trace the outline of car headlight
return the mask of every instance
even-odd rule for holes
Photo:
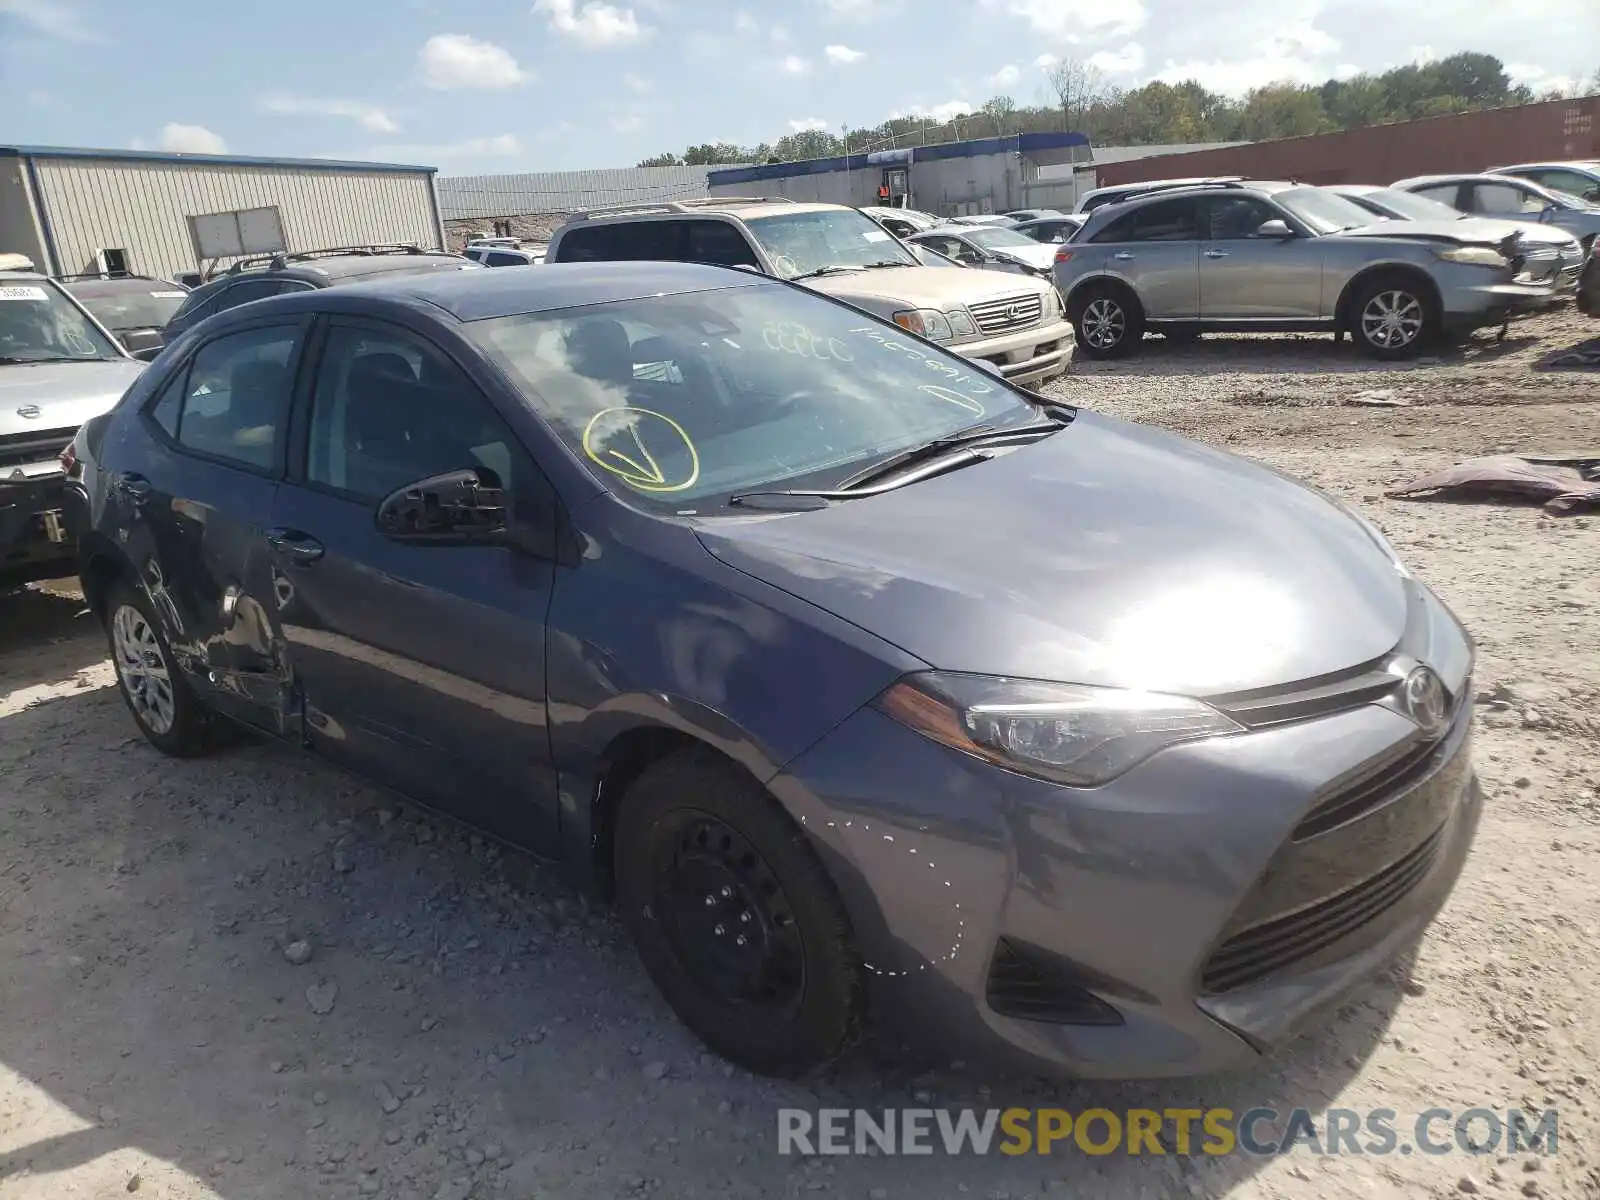
[[[909,331],[934,341],[948,341],[954,337],[950,321],[944,313],[933,309],[917,309],[894,312],[892,319],[896,324]]]
[[[1199,701],[1174,695],[963,674],[935,672],[904,677],[879,696],[876,707],[900,723],[940,743],[1016,772],[1076,787],[1093,787],[1111,780],[1166,747],[1205,738],[1242,732],[1244,727]]]
[[[1435,251],[1436,256],[1442,260],[1460,264],[1499,268],[1508,266],[1508,260],[1496,250],[1490,247],[1474,246],[1459,246]]]
[[[963,309],[948,310],[945,314],[956,337],[974,336],[979,332],[972,317]]]

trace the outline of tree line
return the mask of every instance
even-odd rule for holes
[[[1539,93],[1511,81],[1502,62],[1493,55],[1464,51],[1442,59],[1408,64],[1377,74],[1359,74],[1314,85],[1280,82],[1253,89],[1239,100],[1212,91],[1193,80],[1171,83],[1155,81],[1129,89],[1113,86],[1087,62],[1066,59],[1044,68],[1039,103],[1021,106],[1009,95],[997,95],[975,110],[940,121],[924,117],[897,117],[869,127],[800,131],[756,147],[707,142],[639,161],[640,167],[781,162],[1016,133],[1073,130],[1087,134],[1092,145],[1140,145],[1265,140],[1358,128],[1377,124],[1565,97],[1560,89]],[[1599,70],[1571,95],[1600,92]]]

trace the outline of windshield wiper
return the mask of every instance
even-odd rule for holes
[[[101,355],[91,355],[87,356],[54,354],[28,357],[10,356],[0,356],[0,365],[13,365],[60,362],[76,362],[105,361]]]
[[[864,269],[859,266],[849,265],[829,264],[788,277],[793,281],[837,273],[846,273]]]
[[[898,260],[881,260],[865,264],[860,268],[865,270],[897,267],[907,267],[919,264]]]
[[[939,458],[951,450],[985,444],[1001,444],[1016,439],[1035,439],[1057,431],[1068,423],[1054,418],[1018,426],[998,428],[990,424],[982,424],[951,434],[942,436],[891,455],[840,482],[836,488],[846,492],[869,487],[893,474],[913,466]]]

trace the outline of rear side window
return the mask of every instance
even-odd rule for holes
[[[1446,204],[1454,208],[1459,208],[1459,188],[1457,184],[1451,183],[1444,183],[1413,189],[1418,194]]]
[[[283,290],[282,281],[277,279],[253,279],[236,283],[224,292],[224,298],[220,307],[226,309],[259,299],[278,294]]]
[[[149,415],[181,445],[199,452],[263,471],[272,469],[277,462],[277,448],[285,427],[292,385],[292,366],[299,329],[294,325],[252,328],[218,338],[200,347],[185,372],[164,391]]]
[[[682,261],[686,259],[686,221],[625,221],[613,224],[578,227],[564,235],[559,243],[558,262],[603,261]]]
[[[731,224],[721,221],[700,220],[688,223],[688,256],[694,261],[716,265],[733,266],[758,266],[759,262],[754,252],[740,231]]]
[[[1116,217],[1092,239],[1095,243],[1194,240],[1197,236],[1197,202],[1193,197],[1152,202]]]
[[[492,251],[485,254],[482,260],[487,267],[521,266],[528,264],[528,259],[522,255],[505,251]]]

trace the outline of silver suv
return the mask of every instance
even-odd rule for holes
[[[112,408],[145,365],[129,356],[94,318],[55,281],[33,271],[31,262],[14,255],[0,255],[0,588],[72,573],[74,550],[66,516],[66,477],[61,456],[83,422]]]
[[[546,258],[550,264],[603,261],[689,261],[740,268],[790,280],[868,312],[988,366],[1016,385],[1034,388],[1064,372],[1071,336],[1058,294],[1048,279],[977,270],[953,270],[924,265],[911,249],[857,209],[830,204],[789,202],[783,198],[715,198],[626,206],[578,214],[555,232]]]
[[[1146,328],[1179,337],[1203,331],[1348,333],[1368,355],[1386,359],[1410,357],[1439,332],[1460,335],[1508,320],[1512,313],[1546,306],[1555,300],[1555,265],[1525,268],[1516,236],[1494,239],[1460,228],[1461,222],[1380,221],[1348,200],[1317,188],[1276,182],[1226,182],[1149,194],[1095,210],[1077,235],[1056,253],[1055,277],[1075,329],[1078,349],[1091,358],[1109,358],[1135,351]]]

